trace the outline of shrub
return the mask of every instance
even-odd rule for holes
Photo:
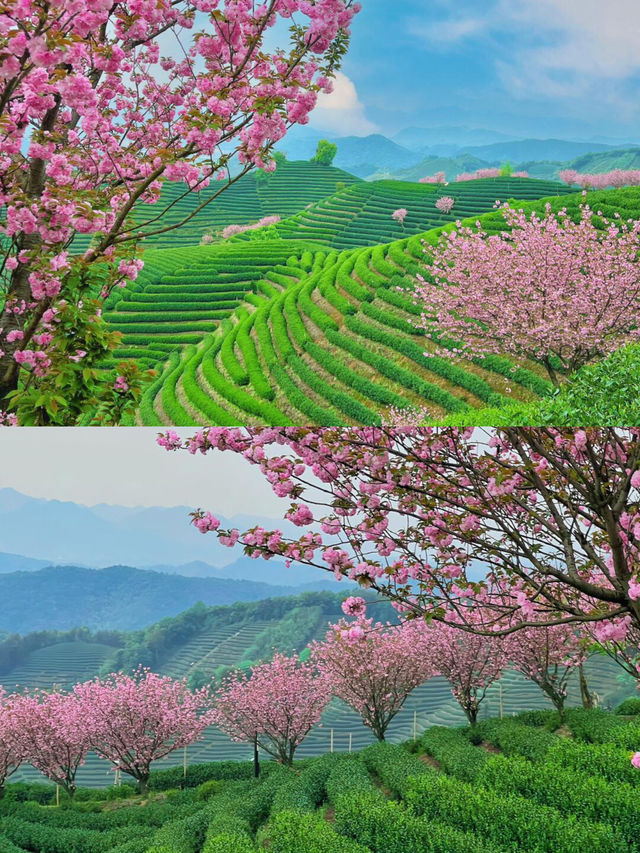
[[[220,793],[223,789],[225,784],[224,780],[219,779],[217,780],[209,780],[200,784],[196,789],[198,800],[207,800]]]
[[[416,813],[465,831],[471,830],[488,842],[512,849],[517,846],[533,853],[580,853],[586,849],[591,853],[627,853],[628,846],[622,837],[610,827],[577,819],[573,816],[562,815],[557,810],[510,794],[501,796],[490,790],[477,789],[459,780],[432,773],[411,781],[406,794],[406,800]]]
[[[617,715],[640,715],[640,698],[632,697],[634,698],[629,698],[624,701],[614,710]]]
[[[433,773],[432,769],[428,767],[416,757],[412,755],[402,747],[384,742],[379,742],[368,747],[360,753],[362,759],[369,772],[376,775],[393,796],[403,796],[409,785],[411,777],[420,776],[426,773]]]
[[[317,814],[305,814],[293,811],[283,811],[272,820],[264,834],[265,846],[273,853],[333,853],[370,853],[369,849],[355,841],[343,837],[336,832],[330,824]]]
[[[491,756],[483,765],[477,777],[477,783],[502,794],[519,794],[538,803],[555,807],[563,814],[573,814],[584,820],[607,823],[613,826],[631,843],[637,837],[640,820],[640,808],[636,789],[623,783],[613,784],[601,778],[577,773],[572,770],[548,764],[534,765],[522,758],[507,758],[503,756]]]
[[[478,725],[478,729],[486,740],[500,748],[505,755],[515,755],[524,757],[534,762],[543,760],[549,751],[558,741],[556,736],[544,730],[537,730],[511,719],[504,720],[489,720],[483,721]]]
[[[345,795],[340,798],[336,810],[336,828],[340,833],[357,839],[376,853],[455,853],[500,853],[501,849],[486,843],[476,835],[458,830],[441,823],[432,822],[409,812],[399,804],[385,799],[380,792],[366,794]]]

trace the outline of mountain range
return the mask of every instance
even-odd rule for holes
[[[133,630],[142,628],[168,616],[174,616],[200,601],[207,605],[224,605],[298,594],[305,591],[329,589],[341,591],[344,585],[340,587],[321,572],[316,570],[314,582],[295,586],[275,585],[253,580],[222,577],[192,577],[117,565],[98,570],[75,566],[54,566],[26,571],[17,571],[0,575],[0,633],[26,633],[47,630],[67,630],[80,626],[95,630],[104,629]]]
[[[520,170],[529,164],[531,174],[537,177],[553,178],[561,168],[570,168],[569,162],[576,158],[598,154],[605,156],[622,147],[612,142],[603,140],[539,139],[522,139],[484,128],[454,127],[415,127],[405,128],[390,138],[379,133],[361,137],[324,134],[313,128],[298,126],[290,131],[279,147],[291,160],[300,159],[307,160],[314,155],[319,139],[326,138],[339,146],[334,165],[365,179],[391,177],[406,180],[414,180],[437,171],[445,171],[449,180],[460,172],[495,166],[508,161]]]
[[[49,500],[31,497],[15,490],[0,488],[0,550],[4,555],[0,560],[0,571],[35,568],[53,564],[68,564],[98,568],[117,564],[137,566],[143,568],[156,565],[179,566],[198,560],[218,569],[235,561],[240,553],[221,546],[214,535],[203,536],[191,524],[189,514],[194,508],[187,506],[163,507],[128,507],[102,504],[87,506],[69,501]],[[221,519],[223,527],[237,527],[242,530],[257,524],[289,530],[295,529],[281,520],[242,515]],[[318,578],[316,573],[311,577],[296,577],[294,583],[303,583]],[[26,558],[41,562],[30,566],[19,563]],[[264,569],[270,564],[262,563]]]

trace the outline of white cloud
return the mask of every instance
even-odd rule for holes
[[[426,23],[413,19],[409,24],[412,34],[421,37],[435,47],[449,47],[470,37],[479,35],[487,29],[488,20],[475,17],[445,19],[430,23]]]
[[[310,118],[310,126],[342,135],[365,136],[369,134],[379,132],[379,127],[367,118],[364,105],[359,99],[356,88],[352,80],[342,72],[337,72],[332,93],[328,95],[323,93],[319,94],[318,103]]]
[[[592,99],[594,108],[630,114],[638,109],[635,98],[629,99],[626,82],[640,71],[640,2],[635,0],[557,0],[495,0],[485,4],[483,13],[477,14],[477,3],[471,3],[461,10],[459,4],[443,4],[447,9],[438,21],[408,21],[409,32],[426,40],[433,49],[446,49],[466,40],[484,40],[488,61],[492,61],[506,91],[518,97],[540,97],[558,100],[576,99],[582,101],[581,108]]]
[[[630,76],[640,70],[640,53],[637,48],[640,38],[640,4],[635,0],[607,0],[606,7],[601,0],[522,0],[517,4],[501,0],[500,17],[508,16],[514,24],[534,29],[553,38],[553,43],[530,49],[520,59],[520,65],[532,61],[541,69],[551,72],[579,73],[591,77],[618,79]]]

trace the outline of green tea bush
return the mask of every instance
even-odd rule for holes
[[[351,795],[355,793],[372,792],[374,788],[373,783],[366,766],[359,755],[341,755],[339,761],[334,764],[326,781],[326,794],[329,802],[335,805],[341,796],[346,794]]]
[[[617,715],[640,715],[640,698],[633,697],[625,700],[614,710]]]
[[[632,729],[629,722],[600,709],[570,709],[566,715],[566,723],[575,739],[591,743],[617,743],[621,731],[623,739],[629,730],[635,735],[634,729]]]
[[[387,800],[379,793],[343,795],[337,803],[335,827],[342,834],[356,839],[376,853],[500,853],[504,849],[487,843],[477,836],[415,815],[408,811],[400,804]]]
[[[384,742],[380,742],[369,746],[360,753],[362,759],[369,772],[377,776],[382,784],[388,789],[392,796],[403,797],[409,786],[411,777],[434,773],[432,769],[428,767],[418,758],[410,753],[402,747]]]
[[[421,776],[410,783],[405,796],[407,803],[417,814],[464,831],[472,831],[488,842],[511,849],[518,847],[534,853],[585,853],[628,853],[628,844],[612,827],[580,820],[571,815],[564,815],[554,809],[511,794],[500,795],[491,790],[476,788],[460,780],[433,773]]]
[[[202,783],[196,788],[197,796],[198,800],[205,801],[218,794],[223,790],[225,784],[224,780],[219,779],[217,780],[209,780]]]
[[[640,788],[640,774],[631,764],[629,758],[629,751],[614,744],[607,743],[601,744],[582,743],[578,741],[567,739],[559,739],[545,757],[545,763],[563,767],[578,773],[590,774],[607,780],[613,783],[622,782],[627,783],[636,788]]]
[[[177,767],[161,770],[151,770],[149,785],[151,791],[164,791],[172,788],[176,788],[183,784],[188,787],[198,787],[204,782],[212,780],[223,780],[227,781],[246,780],[253,778],[253,766],[251,762],[229,761],[218,761],[214,762],[189,764],[187,768],[187,774],[183,777],[183,767]],[[272,768],[267,763],[262,770],[263,774],[268,774]]]
[[[606,823],[616,827],[620,834],[630,842],[637,838],[640,825],[640,806],[636,789],[623,783],[613,784],[604,779],[579,773],[556,765],[544,763],[536,765],[520,757],[491,756],[483,765],[476,779],[476,784],[489,788],[501,794],[517,794],[544,805],[552,806],[564,814],[574,814],[582,820]]]
[[[501,749],[504,754],[509,756],[514,755],[521,756],[535,762],[544,760],[548,752],[557,743],[558,737],[544,730],[538,730],[512,719],[498,720],[485,720],[478,724],[478,730],[487,741]]]
[[[478,776],[487,758],[487,754],[471,744],[465,730],[440,727],[432,727],[425,732],[419,742],[419,746],[428,754],[438,761],[443,770],[447,773],[466,781],[473,782]]]
[[[294,811],[282,811],[269,824],[263,836],[264,844],[271,853],[371,853],[370,849],[354,840],[340,836],[322,816],[315,814],[306,814]]]

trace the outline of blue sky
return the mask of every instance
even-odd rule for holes
[[[337,92],[322,103],[311,121],[316,128],[360,135],[377,131],[390,135],[407,126],[462,125],[484,127],[521,136],[557,136],[581,138],[614,137],[640,139],[640,2],[634,0],[505,0],[362,0],[363,8],[353,24],[352,45],[337,83]]]

